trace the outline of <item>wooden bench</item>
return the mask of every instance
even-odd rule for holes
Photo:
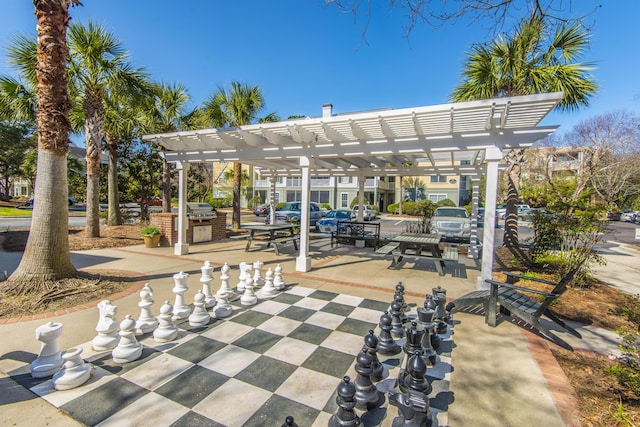
[[[278,244],[284,244],[288,242],[292,242],[294,246],[295,250],[298,250],[298,243],[300,239],[300,235],[296,235],[292,236],[287,236],[279,237],[269,241],[269,243],[273,244],[274,250],[276,255],[280,255],[279,250]]]
[[[402,259],[402,255],[399,249],[400,243],[392,241],[381,247],[376,249],[375,253],[384,255],[391,254],[393,258],[392,262],[390,267],[395,267]]]
[[[339,241],[347,241],[352,244],[356,244],[357,241],[364,241],[365,246],[367,242],[372,242],[375,249],[379,246],[380,234],[380,222],[357,222],[339,222],[337,225],[337,230],[331,233],[331,247],[334,248],[334,243],[337,245]]]

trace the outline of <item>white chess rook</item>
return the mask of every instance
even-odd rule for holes
[[[254,288],[262,287],[264,285],[265,281],[261,274],[261,270],[264,265],[264,263],[260,261],[257,261],[253,263],[254,274],[253,278],[253,282]]]
[[[33,378],[42,378],[51,376],[57,372],[62,366],[64,362],[61,356],[61,353],[58,348],[58,340],[62,333],[63,329],[63,324],[58,322],[50,322],[35,329],[35,338],[41,342],[41,348],[38,356],[30,365],[31,374]]]
[[[185,299],[184,295],[188,289],[187,285],[187,281],[189,274],[183,272],[179,272],[173,276],[175,285],[172,291],[176,295],[174,304],[173,309],[173,321],[179,321],[186,320],[190,314],[190,310],[189,306],[185,303]]]

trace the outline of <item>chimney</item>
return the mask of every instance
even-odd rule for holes
[[[324,118],[331,117],[332,115],[332,111],[333,105],[331,104],[324,104],[322,108],[322,117]]]

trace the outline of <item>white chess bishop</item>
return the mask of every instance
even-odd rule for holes
[[[135,329],[136,335],[140,335],[152,332],[158,326],[158,320],[152,315],[152,306],[154,302],[152,298],[152,293],[150,293],[148,289],[143,288],[143,289],[140,293],[140,301],[138,304],[141,310],[140,316],[136,322],[136,327]]]

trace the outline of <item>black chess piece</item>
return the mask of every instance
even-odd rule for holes
[[[280,427],[299,427],[295,422],[293,417],[291,416],[287,416],[285,420],[285,423]]]
[[[355,382],[356,394],[356,408],[360,410],[372,410],[380,406],[384,401],[384,395],[377,390],[370,377],[371,372],[372,356],[368,353],[367,349],[363,349],[357,356],[355,368],[357,375]]]
[[[395,294],[394,292],[394,302],[398,302],[400,304],[401,310],[400,308],[401,316],[400,314],[401,321],[403,324],[407,322],[408,318],[406,314],[409,310],[409,308],[404,299],[404,296],[400,293],[396,292]]]
[[[423,307],[429,309],[435,310],[435,309],[437,305],[436,301],[434,301],[434,295],[430,294],[426,294],[425,296],[425,300],[423,304]]]
[[[429,407],[429,398],[423,393],[419,393],[412,390],[407,393],[399,393],[389,392],[389,403],[394,406],[398,407],[398,416],[392,421],[392,427],[432,427],[435,423]]]
[[[364,341],[365,346],[372,357],[372,371],[370,375],[372,381],[377,382],[382,380],[384,371],[383,365],[382,365],[377,356],[378,348],[378,338],[374,334],[374,330],[369,330],[369,334],[365,336]]]
[[[392,325],[392,319],[389,315],[388,311],[385,311],[380,318],[379,324],[381,331],[378,337],[378,350],[381,354],[388,355],[393,355],[397,354],[401,352],[400,346],[396,343],[391,334]]]
[[[436,323],[433,322],[434,310],[422,308],[418,308],[417,311],[418,321],[425,331],[422,341],[423,358],[432,366],[434,366],[436,362],[436,352],[433,343],[433,336],[437,337],[437,345],[440,346],[440,337],[435,332]]]
[[[400,338],[404,337],[404,333],[403,324],[401,318],[402,314],[402,307],[400,303],[396,301],[391,303],[391,317],[392,321],[391,325],[392,327],[391,332],[392,336],[396,338]]]
[[[409,359],[403,381],[397,384],[402,392],[406,392],[412,390],[422,393],[429,394],[431,387],[426,378],[427,368],[420,351],[416,351]]]
[[[350,381],[350,376],[345,376],[337,389],[337,393],[336,402],[338,406],[336,413],[332,415],[328,423],[328,427],[345,427],[358,426],[361,424],[361,420],[355,412],[356,401],[355,397],[356,393],[356,388]]]
[[[412,355],[417,351],[422,351],[422,340],[425,333],[424,329],[417,329],[417,322],[412,322],[411,328],[406,328],[406,341],[403,347],[404,352],[408,355]]]
[[[447,331],[447,322],[446,324],[447,316],[445,307],[446,301],[446,289],[439,287],[433,288],[434,296],[434,301],[436,301],[436,305],[434,318],[437,324],[436,327],[436,332],[439,334],[445,334]]]
[[[403,296],[404,294],[405,288],[401,281],[396,285],[395,290],[395,291],[401,293]]]

